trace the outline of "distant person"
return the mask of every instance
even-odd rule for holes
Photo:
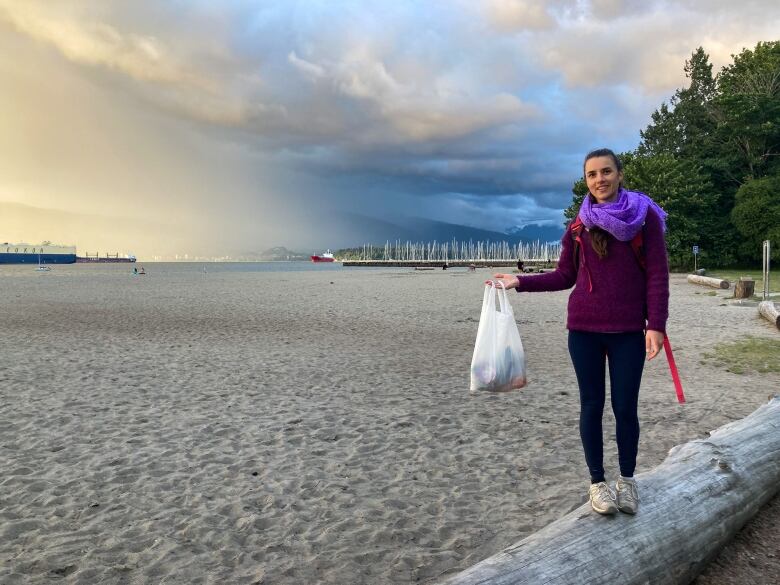
[[[588,153],[584,162],[584,176],[588,189],[577,216],[584,229],[577,229],[577,221],[571,223],[563,237],[561,255],[555,270],[541,275],[494,274],[507,288],[515,288],[520,292],[558,291],[575,286],[568,303],[568,346],[579,387],[580,401],[580,433],[591,482],[589,496],[592,509],[601,514],[614,514],[619,510],[629,514],[638,512],[639,497],[634,476],[639,441],[638,397],[644,362],[657,356],[663,344],[668,314],[669,285],[668,262],[664,238],[666,213],[646,195],[624,189],[622,163],[610,149],[600,149]],[[602,418],[605,401],[605,362],[609,364],[612,409],[615,415],[620,474],[613,492],[606,482],[603,460]],[[643,250],[640,255],[632,244],[641,232]],[[579,231],[579,243],[574,242]]]
[[[522,259],[518,259],[517,264],[517,268],[520,273],[524,272],[524,263]]]
[[[134,275],[138,275],[138,271],[137,267],[134,267],[133,269],[133,273]]]

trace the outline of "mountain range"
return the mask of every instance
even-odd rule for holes
[[[400,217],[393,220],[376,218],[354,213],[335,213],[323,219],[321,227],[318,229],[317,238],[322,241],[321,249],[295,245],[296,250],[308,250],[303,252],[279,246],[259,252],[245,252],[237,254],[238,258],[244,260],[308,260],[308,254],[319,254],[328,249],[332,251],[348,248],[358,248],[366,244],[382,247],[386,242],[449,242],[454,239],[460,242],[476,241],[489,242],[507,242],[511,244],[534,242],[558,242],[564,233],[564,226],[530,224],[512,228],[504,232],[487,230],[417,217]]]
[[[488,230],[417,217],[402,217],[391,219],[381,219],[353,213],[343,213],[328,219],[328,228],[325,233],[332,236],[334,242],[325,242],[331,249],[342,247],[357,247],[364,244],[383,245],[388,241],[434,242],[456,241],[489,241],[498,242],[505,241],[511,244],[539,241],[546,242],[559,241],[564,233],[564,226],[531,224],[524,226],[517,226],[505,232]]]

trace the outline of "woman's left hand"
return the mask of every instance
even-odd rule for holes
[[[646,330],[646,353],[648,362],[657,356],[661,349],[665,337],[663,332],[652,330]]]

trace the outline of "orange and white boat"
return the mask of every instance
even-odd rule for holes
[[[333,255],[329,250],[321,255],[314,255],[310,256],[311,260],[316,263],[327,262],[334,262],[335,260]]]

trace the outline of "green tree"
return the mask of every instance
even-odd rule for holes
[[[737,192],[735,205],[732,214],[734,224],[744,239],[741,244],[743,254],[747,257],[755,259],[759,257],[763,240],[770,240],[773,245],[772,259],[780,259],[780,174],[751,180],[742,185]]]
[[[757,179],[780,170],[780,41],[759,43],[753,51],[746,49],[734,57],[734,63],[725,67],[718,76],[718,95],[714,102],[713,113],[717,121],[716,137],[720,148],[718,164],[737,186],[752,179]]]
[[[670,105],[664,104],[651,115],[651,124],[640,135],[642,140],[637,151],[643,155],[653,155],[662,154],[689,157],[694,156],[699,157],[706,156],[711,149],[710,142],[717,123],[711,111],[711,103],[716,94],[716,83],[708,56],[700,46],[685,63],[684,69],[686,76],[690,81],[687,88],[678,89],[670,100]]]
[[[589,192],[584,178],[581,178],[575,182],[572,191],[573,195],[572,202],[569,207],[564,210],[564,216],[566,219],[566,224],[576,217],[585,195]]]
[[[671,266],[683,269],[690,264],[692,245],[699,245],[702,251],[701,259],[705,262],[717,256],[721,259],[729,251],[722,246],[722,240],[730,228],[729,223],[724,227],[718,224],[717,219],[720,215],[717,208],[717,199],[707,173],[695,159],[678,158],[668,154],[645,156],[632,153],[623,155],[624,169],[624,181],[627,187],[647,194],[667,212],[667,245]]]

